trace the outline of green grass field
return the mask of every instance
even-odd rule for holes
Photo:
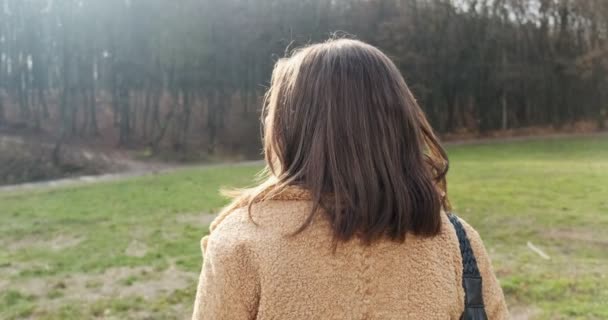
[[[199,240],[206,232],[211,216],[226,202],[217,194],[220,187],[249,185],[259,166],[227,166],[185,170],[168,174],[76,187],[0,194],[0,319],[34,318],[39,319],[184,319],[189,317],[201,260]],[[590,138],[573,138],[451,147],[450,195],[457,212],[477,228],[485,241],[513,313],[522,319],[608,319],[608,136]],[[528,242],[551,257],[547,260],[529,248]]]

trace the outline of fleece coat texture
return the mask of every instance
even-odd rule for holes
[[[462,263],[456,233],[447,216],[443,214],[441,233],[429,239],[408,234],[404,243],[381,239],[367,246],[356,239],[338,245],[335,251],[332,246],[332,231],[326,216],[317,213],[311,225],[295,236],[291,235],[304,223],[311,210],[310,194],[301,189],[290,187],[271,198],[252,205],[251,218],[246,206],[239,206],[220,215],[212,224],[210,234],[201,241],[204,260],[195,302],[193,320],[300,319],[459,319],[464,309],[464,291],[462,287]],[[488,319],[499,320],[509,318],[503,293],[493,272],[490,260],[478,233],[466,222],[461,220],[470,240],[483,280],[483,295]]]

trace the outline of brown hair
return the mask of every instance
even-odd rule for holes
[[[391,60],[377,48],[357,40],[340,39],[312,45],[297,50],[289,57],[281,59],[275,65],[269,90],[266,95],[262,117],[267,180],[248,195],[249,205],[268,194],[275,194],[291,184],[310,190],[314,208],[298,232],[306,228],[321,207],[328,217],[337,240],[348,240],[357,235],[368,243],[385,235],[394,240],[404,240],[407,232],[425,236],[435,235],[440,231],[442,206],[446,211],[449,205],[446,194],[447,156],[397,68]]]

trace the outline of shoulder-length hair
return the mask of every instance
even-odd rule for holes
[[[262,113],[263,139],[267,178],[261,185],[246,192],[240,199],[251,204],[278,193],[290,186],[297,186],[310,191],[313,207],[307,220],[296,233],[303,231],[313,220],[314,216],[322,212],[329,218],[336,240],[348,240],[358,235],[367,243],[382,237],[403,241],[407,232],[424,236],[435,236],[441,229],[441,209],[448,209],[446,177],[448,166],[447,156],[395,64],[377,48],[357,40],[339,39],[311,45],[300,49],[276,63]]]

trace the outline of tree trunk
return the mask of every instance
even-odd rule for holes
[[[89,92],[90,92],[89,99],[89,104],[90,114],[89,112],[90,120],[90,134],[97,136],[99,135],[99,132],[97,120],[97,113],[96,94],[96,90],[94,82],[93,82]]]
[[[130,108],[129,90],[122,84],[119,89],[119,101],[120,117],[119,121],[120,127],[120,145],[124,146],[130,143],[130,138],[131,130],[130,123],[131,125],[130,117],[131,113]]]
[[[207,129],[208,141],[207,150],[209,154],[213,154],[215,150],[215,146],[217,133],[217,121],[214,119],[217,117],[218,99],[217,94],[215,90],[208,90],[207,95]]]
[[[153,148],[153,153],[157,153],[159,149],[160,144],[164,137],[171,122],[172,122],[174,113],[174,109],[172,108],[168,113],[165,118],[165,119],[164,123],[160,126],[160,129],[158,133],[153,140],[151,144],[152,150]]]
[[[150,110],[152,106],[152,92],[151,87],[149,84],[147,87],[146,85],[145,95],[144,108],[142,118],[142,133],[141,135],[142,139],[146,140],[148,136],[148,130],[149,122]]]
[[[507,130],[508,126],[508,121],[507,116],[508,118],[507,105],[507,101],[506,94],[504,91],[501,98],[502,114],[502,130]]]
[[[50,115],[46,98],[45,91],[43,88],[39,88],[38,91],[38,99],[40,104],[42,108],[42,115],[44,119],[49,119]]]
[[[0,88],[0,126],[4,125],[6,121],[6,115],[4,103],[4,98],[2,90],[2,88]]]

